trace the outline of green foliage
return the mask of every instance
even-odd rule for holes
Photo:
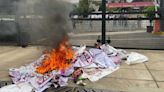
[[[155,6],[148,6],[150,7],[145,7],[144,10],[144,12],[151,12],[155,11]],[[145,14],[145,16],[150,18],[154,18],[155,14],[156,13],[147,13],[149,14]]]
[[[78,6],[75,4],[73,4],[73,9],[72,13],[78,13]]]
[[[121,8],[107,8],[107,11],[112,12],[120,12],[121,10]]]
[[[155,11],[155,6],[148,6],[150,7],[145,7],[144,10],[146,12]]]
[[[97,6],[100,6],[101,4],[101,2],[93,1],[91,2]]]
[[[80,0],[79,3],[78,8],[77,8],[79,13],[80,13],[81,15],[82,13],[85,18],[89,12],[89,1],[87,0]]]
[[[90,8],[90,3],[92,3],[88,0],[80,0],[78,6],[74,5],[74,11],[73,12],[82,14],[83,17],[87,17],[89,13],[93,12],[94,10],[91,6]]]
[[[102,11],[102,4],[99,5],[99,10],[97,11]]]

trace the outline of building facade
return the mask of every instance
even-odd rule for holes
[[[127,2],[127,0],[107,0],[109,3],[114,2]],[[146,1],[144,2],[148,1],[156,1],[154,0],[133,0],[131,1],[135,2]],[[93,1],[101,2],[103,0],[90,0]]]

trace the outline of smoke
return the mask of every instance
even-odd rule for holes
[[[71,12],[71,6],[70,4],[60,0],[21,0],[20,2],[16,2],[14,3],[17,7],[17,9],[15,13],[17,17],[18,21],[18,24],[20,31],[24,33],[29,35],[30,39],[30,42],[34,44],[45,45],[48,47],[52,48],[56,48],[56,47],[59,43],[64,37],[68,37],[67,33],[71,31],[72,30],[72,26],[70,26],[69,15],[70,10]]]

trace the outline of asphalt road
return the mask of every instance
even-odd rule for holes
[[[164,35],[157,35],[145,32],[146,31],[141,31],[137,30],[139,31],[132,31],[116,32],[108,32],[107,31],[106,36],[107,41],[110,36],[111,43],[110,44],[115,47],[124,48],[129,48],[146,49],[164,49]],[[70,34],[71,39],[71,43],[74,45],[79,45],[83,44],[81,45],[93,46],[96,41],[101,34],[101,32],[86,32],[84,33],[74,33]]]

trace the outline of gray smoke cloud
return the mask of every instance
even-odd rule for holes
[[[31,43],[35,44],[46,45],[46,46],[51,48],[55,48],[64,37],[68,37],[67,33],[71,31],[72,29],[71,22],[70,24],[69,17],[69,13],[71,10],[71,4],[65,2],[60,0],[22,0],[14,3],[17,8],[16,13],[15,11],[17,17],[19,29],[22,31],[20,32],[26,32],[24,33],[29,34],[30,40]]]

